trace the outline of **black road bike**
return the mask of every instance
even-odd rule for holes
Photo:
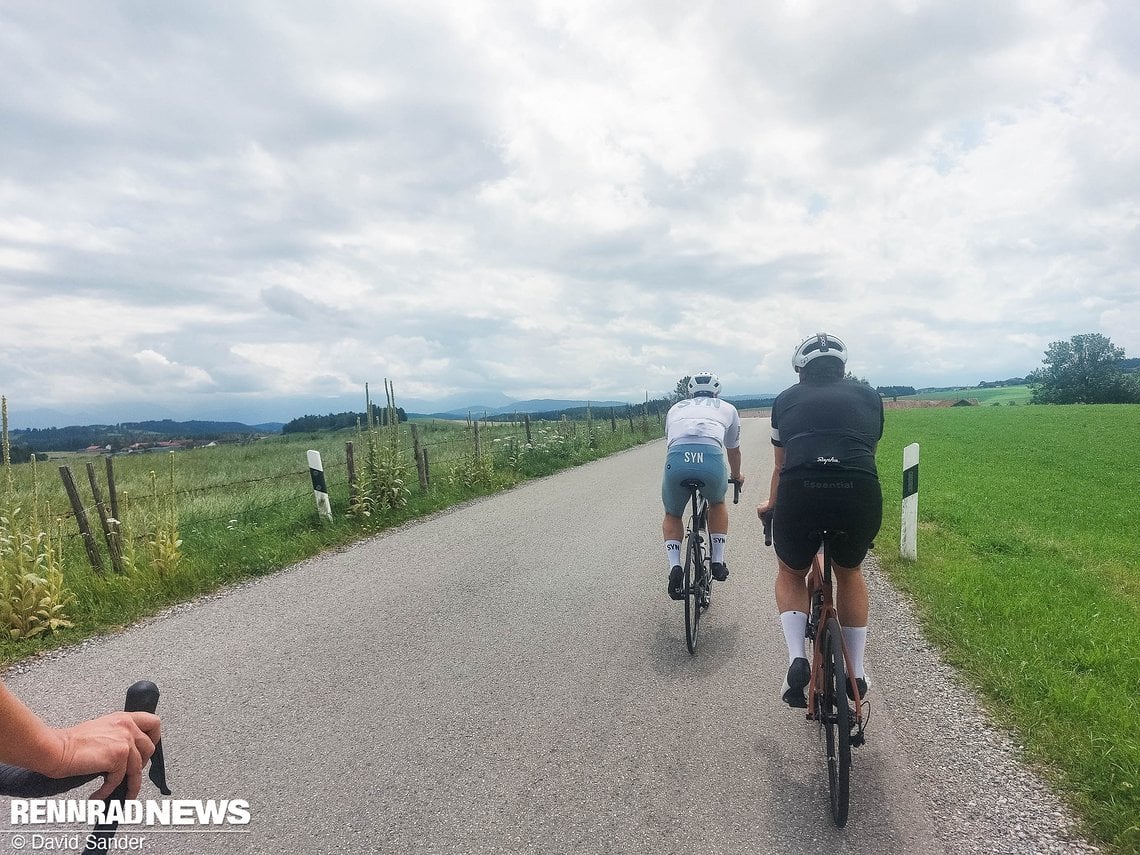
[[[702,493],[704,482],[695,478],[681,482],[688,489],[690,510],[686,534],[686,551],[684,564],[683,585],[685,608],[686,642],[690,653],[695,655],[698,645],[698,632],[701,615],[710,608],[713,582],[710,553],[711,537],[708,528],[708,517],[709,503]],[[739,502],[741,482],[729,479],[734,488],[734,504]]]
[[[814,558],[806,580],[810,598],[806,636],[811,646],[811,675],[809,683],[806,718],[818,724],[827,769],[831,816],[836,826],[843,827],[848,820],[850,787],[851,749],[865,744],[865,727],[869,719],[869,709],[859,690],[857,681],[849,666],[846,647],[833,594],[831,546],[833,539],[844,533],[825,530],[821,532],[822,549]],[[771,546],[771,511],[763,516],[765,544]]]

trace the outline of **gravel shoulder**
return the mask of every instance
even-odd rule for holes
[[[930,816],[948,855],[1024,855],[1028,853],[1096,853],[1104,851],[1084,837],[1070,809],[1025,761],[1013,736],[996,726],[961,673],[941,659],[936,648],[925,639],[918,619],[908,599],[891,584],[872,557],[865,567],[872,605],[872,639],[868,642],[871,677],[881,689],[873,694],[892,693],[891,711],[895,726],[908,734],[900,743],[929,804]]]

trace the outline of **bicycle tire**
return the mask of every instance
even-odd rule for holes
[[[699,582],[703,560],[698,542],[700,535],[690,529],[687,546],[683,580],[685,595],[686,643],[690,654],[695,654],[698,646],[697,640],[701,610],[701,592]]]
[[[700,531],[701,535],[701,541],[710,552],[703,553],[700,571],[698,578],[701,591],[701,606],[702,612],[708,610],[711,605],[711,594],[714,580],[711,571],[711,551],[712,539],[708,524],[707,505],[706,510],[702,515]]]
[[[847,679],[842,643],[842,632],[837,619],[833,616],[827,621],[821,645],[823,675],[817,702],[817,714],[824,733],[825,756],[828,774],[830,809],[836,827],[844,827],[847,821],[849,805],[851,752],[850,738],[851,712],[846,695]]]

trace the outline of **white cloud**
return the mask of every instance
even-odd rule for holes
[[[786,355],[803,335],[825,327],[849,341],[855,373],[881,384],[947,385],[1023,375],[1037,366],[1049,341],[1100,331],[1134,356],[1140,351],[1135,200],[1140,193],[1140,66],[1132,49],[1140,20],[1128,3],[1014,3],[864,0],[850,5],[766,2],[748,7],[546,1],[533,5],[391,1],[341,4],[335,14],[303,2],[176,6],[19,4],[0,10],[0,296],[0,384],[17,412],[76,399],[140,401],[193,412],[274,400],[293,408],[307,395],[350,394],[387,376],[410,396],[640,398],[672,388],[678,376],[707,365],[737,392],[775,391],[791,381]]]

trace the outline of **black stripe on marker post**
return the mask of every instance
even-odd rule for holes
[[[902,497],[905,498],[918,493],[918,464],[916,464],[903,470],[903,484]]]

